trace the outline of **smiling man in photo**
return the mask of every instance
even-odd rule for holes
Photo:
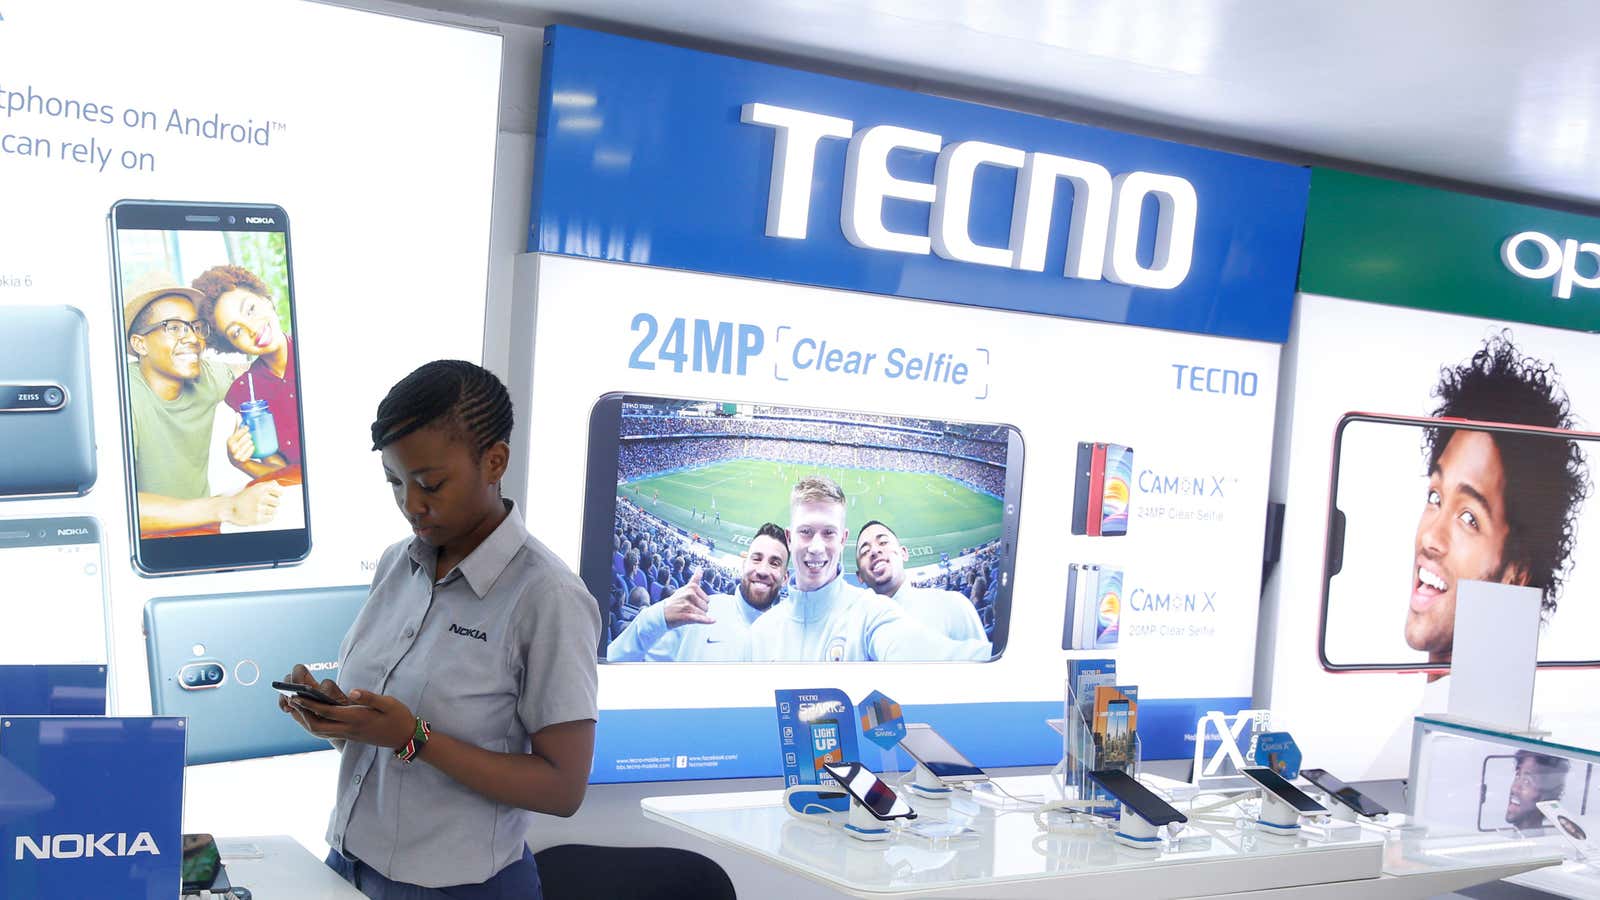
[[[1425,441],[1430,483],[1416,533],[1414,575],[1404,633],[1409,647],[1427,653],[1429,663],[1448,664],[1452,658],[1457,587],[1463,579],[1536,587],[1542,592],[1543,617],[1548,623],[1571,565],[1577,510],[1590,489],[1587,464],[1579,442],[1555,436],[1508,434],[1438,426],[1427,430]],[[1570,404],[1552,365],[1520,353],[1507,332],[1500,332],[1462,365],[1443,369],[1434,396],[1440,401],[1432,416],[1569,430],[1574,427]]]
[[[271,482],[250,485],[234,494],[212,496],[208,470],[215,412],[235,374],[217,361],[202,356],[212,329],[196,311],[203,295],[181,285],[166,272],[150,272],[131,288],[124,309],[126,348],[129,354],[128,395],[131,417],[140,533],[145,536],[223,523],[248,526],[269,522],[274,516],[283,488]],[[230,456],[245,454],[249,434],[240,430],[228,439]]]

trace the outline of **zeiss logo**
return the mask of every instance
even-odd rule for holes
[[[845,237],[857,247],[911,254],[936,254],[949,260],[1038,272],[1043,272],[1058,180],[1066,180],[1072,185],[1072,202],[1064,276],[1155,289],[1172,289],[1184,282],[1192,263],[1198,202],[1192,183],[1177,176],[1137,171],[1114,176],[1103,166],[1090,161],[970,140],[945,145],[941,135],[885,124],[857,129],[851,120],[761,103],[743,105],[740,121],[774,129],[774,149],[765,232],[768,236],[801,240],[806,237],[817,147],[823,139],[849,139],[840,221]],[[1003,248],[975,243],[968,228],[975,176],[980,165],[1011,169],[1017,172],[1009,240]],[[886,198],[932,204],[929,234],[890,232],[881,216]],[[939,154],[932,184],[893,177],[889,171],[888,158],[897,149]],[[1155,248],[1151,264],[1145,267],[1138,258],[1138,241],[1145,198],[1155,198],[1158,206]]]
[[[462,627],[452,623],[448,629],[451,633],[487,642],[487,638],[486,633],[476,629]]]
[[[247,217],[243,220],[247,224],[259,225],[264,224],[270,225],[275,224],[275,219],[268,217]]]
[[[1212,498],[1220,498],[1224,496],[1224,478],[1219,476],[1181,476],[1163,475],[1148,469],[1143,469],[1138,476],[1138,489],[1145,494],[1176,496],[1190,496]]]
[[[1559,299],[1570,299],[1574,287],[1589,289],[1600,288],[1600,244],[1567,238],[1559,242],[1550,236],[1537,232],[1528,231],[1513,235],[1505,240],[1501,247],[1501,258],[1504,265],[1517,276],[1532,280],[1553,279],[1552,295]],[[1535,265],[1526,265],[1520,252],[1522,247],[1531,244],[1538,250],[1538,261]],[[1581,256],[1590,256],[1591,275],[1583,275],[1578,272],[1579,260]]]
[[[14,860],[23,860],[25,853],[36,860],[91,858],[96,856],[115,857],[126,857],[140,855],[161,855],[150,832],[140,832],[130,840],[128,833],[42,835],[37,840],[27,836],[16,837]]]
[[[89,529],[85,528],[57,528],[57,536],[77,536],[89,534]]]
[[[1176,390],[1235,395],[1249,397],[1256,396],[1260,380],[1255,372],[1178,364],[1171,364],[1176,371]]]
[[[1183,614],[1188,613],[1216,613],[1216,592],[1168,593],[1150,593],[1141,588],[1136,588],[1129,593],[1128,600],[1130,609],[1138,612]]]

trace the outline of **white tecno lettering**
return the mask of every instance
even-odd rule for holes
[[[886,124],[857,129],[851,120],[760,103],[748,103],[742,108],[741,121],[773,128],[775,144],[768,200],[766,235],[805,240],[817,149],[822,139],[849,139],[841,207],[841,229],[851,243],[862,248],[920,255],[933,254],[956,261],[1039,272],[1044,271],[1058,182],[1064,179],[1072,186],[1072,205],[1063,275],[1077,279],[1105,280],[1136,287],[1170,289],[1182,284],[1191,268],[1198,210],[1198,199],[1191,182],[1176,176],[1140,171],[1113,176],[1104,166],[1088,161],[978,141],[958,141],[945,146],[942,135]],[[1008,241],[1005,247],[980,244],[970,236],[970,214],[975,178],[983,165],[1017,171]],[[892,231],[883,222],[883,208],[886,198],[931,204],[929,234]],[[890,175],[889,156],[899,150],[939,154],[932,184]],[[1138,242],[1147,198],[1156,201],[1155,243],[1149,266],[1140,262]]]
[[[765,234],[772,237],[804,239],[807,233],[811,186],[817,145],[823,137],[850,138],[853,124],[846,119],[757,103],[747,103],[741,109],[741,122],[775,128],[775,142]]]
[[[128,833],[42,835],[37,839],[27,836],[18,836],[15,841],[14,859],[21,861],[27,855],[36,860],[92,858],[96,856],[123,857],[145,854],[161,855],[150,832],[138,832],[130,842]]]
[[[1545,280],[1554,276],[1552,295],[1560,299],[1570,299],[1574,287],[1589,289],[1600,287],[1600,244],[1567,239],[1560,241],[1539,232],[1525,231],[1510,236],[1501,244],[1501,258],[1504,265],[1517,276],[1533,280]],[[1525,265],[1519,255],[1520,248],[1527,244],[1533,244],[1539,251],[1539,262],[1535,265]],[[1578,258],[1585,255],[1592,259],[1593,274],[1581,275],[1578,271]]]

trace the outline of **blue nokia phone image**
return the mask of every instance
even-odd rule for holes
[[[152,598],[145,607],[144,620],[153,714],[188,716],[187,761],[190,765],[329,749],[328,742],[310,735],[278,708],[278,692],[270,685],[298,664],[306,664],[318,680],[337,678],[340,646],[369,594],[366,585],[252,593]]]
[[[87,493],[96,481],[97,466],[91,397],[87,323],[82,311],[70,306],[6,306],[0,306],[0,446],[17,452],[0,453],[0,499],[35,497],[80,496]]]

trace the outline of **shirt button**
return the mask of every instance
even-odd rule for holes
[[[358,774],[354,776],[353,781],[354,784],[359,785],[362,781],[362,775]]]
[[[415,634],[415,630],[412,628],[407,628],[404,632],[404,637],[408,639],[413,637]]]

